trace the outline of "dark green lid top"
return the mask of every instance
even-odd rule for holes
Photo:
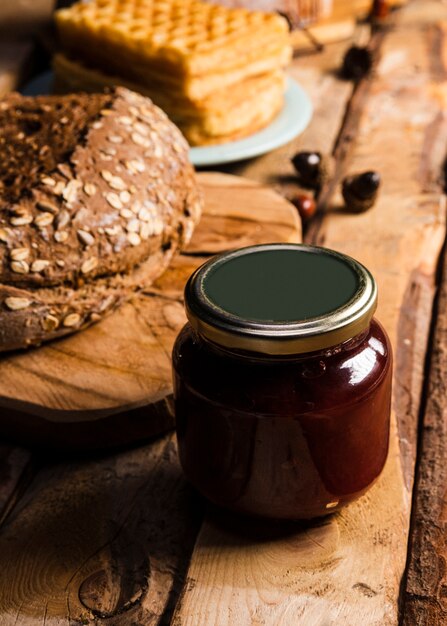
[[[240,249],[214,257],[195,272],[186,285],[185,298],[188,317],[197,330],[214,341],[227,346],[274,354],[286,354],[311,351],[340,343],[354,336],[368,326],[376,305],[377,294],[374,280],[366,268],[351,258],[331,250],[313,246],[293,244],[268,244]]]
[[[256,250],[249,254],[244,254],[230,257],[225,262],[214,265],[204,276],[202,284],[204,293],[209,300],[224,311],[249,320],[272,321],[276,322],[297,321],[328,314],[344,305],[354,297],[359,287],[361,278],[357,272],[343,260],[331,255],[319,254],[309,250],[302,250],[277,248],[269,250]]]

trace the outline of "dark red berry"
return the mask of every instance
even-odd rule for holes
[[[314,198],[310,196],[302,194],[295,197],[293,203],[298,210],[301,218],[305,223],[312,218],[316,211],[316,204]]]
[[[371,12],[372,19],[383,19],[387,17],[390,11],[390,6],[388,0],[374,0]]]

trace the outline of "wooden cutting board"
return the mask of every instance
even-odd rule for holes
[[[205,194],[205,212],[187,250],[176,257],[167,272],[153,285],[100,323],[80,333],[30,351],[10,354],[0,358],[0,436],[31,444],[94,448],[122,444],[158,434],[173,426],[171,404],[171,349],[178,331],[186,321],[182,300],[183,288],[188,277],[208,256],[230,249],[253,244],[278,241],[297,242],[301,241],[301,226],[295,207],[272,190],[246,179],[224,174],[204,173],[198,175]]]

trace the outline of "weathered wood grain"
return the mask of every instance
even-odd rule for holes
[[[191,584],[186,586],[174,618],[174,626],[289,625],[397,626],[398,620],[398,601],[402,576],[405,566],[410,515],[418,416],[438,257],[445,238],[445,210],[441,186],[436,180],[442,163],[439,144],[447,145],[447,130],[444,118],[444,97],[447,85],[437,69],[439,63],[433,46],[431,28],[414,17],[414,5],[409,5],[382,44],[382,56],[360,119],[353,157],[349,164],[349,172],[377,169],[383,175],[383,188],[377,205],[367,214],[351,215],[335,207],[340,204],[340,197],[332,198],[318,235],[318,242],[356,257],[373,271],[379,283],[379,318],[388,330],[394,348],[396,360],[390,455],[381,478],[368,494],[336,516],[304,527],[290,528],[282,536],[264,534],[256,521],[241,527],[229,527],[218,517],[210,518],[201,529],[188,574]]]
[[[31,456],[30,452],[22,448],[13,447],[12,445],[0,444],[0,525],[2,520],[7,514],[9,509],[13,507],[15,502],[14,496],[18,493],[17,485],[19,481],[30,461]]]
[[[447,585],[445,565],[447,558],[446,538],[447,532],[446,498],[447,470],[446,458],[447,454],[447,265],[444,259],[442,283],[438,305],[438,311],[430,369],[426,408],[424,414],[421,436],[418,476],[416,481],[413,517],[413,527],[409,550],[409,566],[402,601],[402,626],[441,626],[447,622],[447,610],[446,595]]]
[[[81,461],[54,460],[41,470],[2,527],[0,535],[0,622],[2,626],[46,624],[53,626],[91,624],[107,626],[130,626],[168,623],[173,601],[179,592],[201,518],[201,505],[183,479],[172,438],[168,437],[151,445],[107,457]]]
[[[440,626],[447,622],[446,590],[447,586],[445,567],[447,555],[446,545],[447,527],[445,496],[447,481],[446,463],[447,447],[447,310],[447,258],[444,252],[440,291],[435,313],[434,337],[430,363],[420,437],[419,462],[415,490],[411,538],[409,544],[408,566],[402,599],[402,626]],[[432,44],[438,53],[436,69],[440,81],[446,80],[447,45],[446,41],[447,23],[442,22],[437,29],[432,29]],[[433,135],[439,141],[439,155],[445,155],[447,151],[446,143],[439,140],[438,128],[440,124],[447,123],[444,115],[433,128]],[[423,172],[429,186],[437,183],[425,174],[425,168]]]
[[[145,293],[138,294],[126,305],[100,323],[78,334],[31,351],[7,355],[0,358],[0,434],[32,445],[37,443],[88,446],[122,444],[165,431],[172,426],[172,412],[166,399],[171,391],[171,371],[170,352],[177,333],[186,320],[182,303],[183,288],[189,275],[211,254],[246,245],[275,241],[300,241],[301,227],[294,207],[276,193],[254,182],[222,174],[203,173],[199,177],[205,193],[205,212],[188,249],[176,258],[166,273]]]

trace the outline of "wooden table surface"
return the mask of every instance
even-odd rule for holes
[[[447,623],[447,503],[447,272],[445,266],[446,213],[444,172],[447,149],[447,5],[440,0],[414,0],[391,17],[386,27],[373,34],[370,42],[376,61],[372,74],[357,84],[340,80],[336,73],[349,42],[329,45],[322,53],[295,57],[290,71],[309,92],[315,107],[312,123],[303,135],[286,147],[254,160],[225,167],[225,171],[266,183],[290,199],[300,192],[289,159],[299,149],[317,150],[334,156],[334,171],[319,197],[319,212],[305,232],[305,240],[346,252],[366,264],[378,279],[380,299],[378,317],[388,330],[394,349],[395,366],[390,454],[383,475],[369,493],[337,515],[310,523],[284,526],[231,518],[213,511],[187,485],[179,468],[174,435],[112,454],[79,458],[21,448],[5,443],[0,446],[0,626],[70,625],[137,626],[155,625],[206,626],[435,626]],[[357,216],[343,211],[338,187],[344,174],[369,169],[378,170],[384,179],[379,200],[370,212]],[[359,25],[355,40],[366,42],[370,31]]]

